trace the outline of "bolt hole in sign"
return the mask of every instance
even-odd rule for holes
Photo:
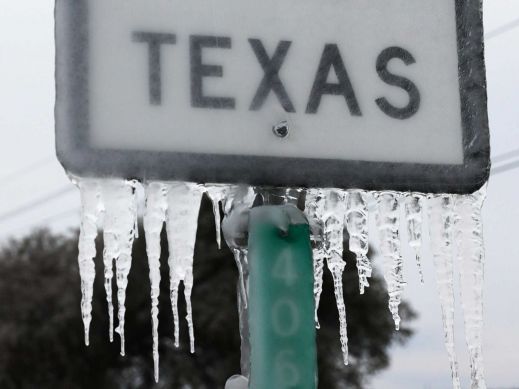
[[[488,179],[490,165],[481,0],[224,0],[56,0],[57,90],[56,119],[58,157],[71,174],[81,176],[194,181],[204,183],[245,183],[253,185],[350,188],[435,192],[466,193],[479,189]],[[288,136],[275,136],[280,124],[286,127]]]

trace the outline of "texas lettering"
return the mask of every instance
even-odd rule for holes
[[[388,68],[390,61],[400,61],[410,67],[417,61],[412,53],[404,47],[394,46],[388,47],[380,52],[372,68],[381,80],[389,86],[402,89],[408,95],[408,103],[396,107],[383,95],[370,102],[359,102],[344,60],[344,54],[336,43],[324,43],[322,51],[317,54],[320,59],[314,74],[307,76],[311,83],[310,93],[305,107],[296,107],[290,93],[280,76],[280,72],[291,49],[292,41],[280,40],[273,52],[269,53],[260,38],[249,38],[250,55],[255,57],[263,72],[263,78],[253,93],[248,107],[249,111],[257,111],[261,110],[268,96],[273,93],[286,113],[294,113],[302,111],[310,115],[318,113],[323,96],[329,95],[344,100],[346,109],[353,116],[362,116],[362,104],[373,103],[386,115],[392,119],[405,120],[413,116],[420,110],[421,94],[416,84],[404,75],[391,73]],[[204,59],[204,51],[209,50],[227,50],[232,55],[232,39],[226,36],[200,35],[178,36],[174,33],[135,31],[130,38],[137,44],[147,45],[148,65],[149,104],[157,106],[163,105],[163,75],[162,56],[164,50],[173,50],[179,39],[189,39],[189,51],[188,56],[190,63],[190,100],[192,108],[236,110],[236,99],[231,96],[217,96],[204,94],[204,80],[211,77],[224,78],[224,70],[223,66]],[[335,81],[328,81],[333,77]]]

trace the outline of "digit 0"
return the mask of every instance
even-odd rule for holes
[[[272,322],[274,330],[278,336],[287,337],[295,335],[299,329],[300,325],[300,313],[296,304],[292,301],[286,298],[284,298],[277,301],[272,308]]]

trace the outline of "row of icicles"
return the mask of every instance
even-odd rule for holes
[[[349,235],[349,250],[356,254],[360,294],[368,287],[372,269],[368,254],[368,205],[374,202],[384,273],[389,295],[389,308],[398,331],[400,325],[399,306],[405,285],[399,228],[401,223],[407,227],[408,243],[414,252],[422,281],[421,259],[423,214],[428,213],[431,248],[441,305],[446,345],[452,370],[453,388],[461,388],[454,346],[454,257],[459,261],[461,290],[466,336],[470,358],[472,389],[485,388],[482,355],[482,296],[484,253],[482,232],[481,209],[485,195],[483,191],[464,196],[443,194],[427,195],[416,193],[348,191],[336,189],[311,189],[306,191],[305,212],[310,222],[314,252],[314,293],[316,305],[316,325],[318,326],[317,310],[322,290],[322,280],[325,261],[333,277],[340,324],[340,334],[344,363],[348,364],[346,312],[343,295],[342,276],[346,263],[343,259],[343,232],[345,227]],[[144,186],[146,201],[144,216],[144,228],[151,286],[154,375],[158,382],[158,301],[160,289],[160,235],[165,223],[168,238],[169,250],[170,292],[174,321],[175,346],[179,347],[179,318],[177,304],[180,283],[183,282],[191,353],[195,352],[191,299],[193,283],[193,258],[199,208],[203,194],[207,193],[214,205],[217,243],[220,248],[220,202],[227,215],[237,202],[251,207],[256,195],[253,189],[227,185],[202,185],[180,182],[151,182]],[[82,206],[79,248],[79,262],[82,296],[81,308],[85,329],[85,341],[88,346],[95,267],[93,259],[96,254],[95,241],[99,225],[102,226],[104,242],[103,258],[105,287],[110,324],[108,337],[113,341],[114,310],[112,300],[112,284],[114,261],[117,287],[118,323],[116,330],[121,339],[121,355],[125,354],[124,328],[126,287],[131,266],[132,243],[137,236],[138,208],[136,188],[140,185],[137,181],[75,179],[80,189]],[[233,250],[240,273],[241,294],[247,298],[243,280],[242,267],[246,261],[246,250]],[[401,204],[405,220],[401,220]],[[287,191],[286,202],[291,202]]]

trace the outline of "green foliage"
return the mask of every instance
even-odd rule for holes
[[[222,388],[226,379],[239,371],[240,347],[236,301],[237,274],[232,256],[227,248],[218,251],[215,242],[211,205],[205,198],[200,215],[198,236],[195,253],[193,304],[197,353],[190,356],[186,320],[181,321],[181,348],[175,349],[172,339],[173,330],[169,290],[166,236],[163,237],[162,275],[159,319],[161,382],[157,385],[153,384],[152,349],[148,268],[146,259],[144,234],[135,242],[133,264],[127,293],[126,344],[127,357],[120,357],[117,335],[113,345],[108,342],[108,323],[102,275],[103,271],[101,254],[102,238],[98,241],[97,272],[94,296],[90,347],[84,347],[80,307],[80,293],[77,263],[77,234],[70,236],[57,235],[45,230],[35,232],[22,239],[10,242],[0,251],[0,387],[4,389],[32,388],[45,389],[104,389],[191,388],[209,389]],[[353,255],[348,252],[345,256],[348,264],[344,279],[350,346],[351,364],[347,368],[341,364],[338,322],[331,280],[326,271],[320,314],[321,328],[318,333],[320,389],[362,388],[370,376],[389,365],[388,349],[395,342],[403,342],[413,334],[407,324],[415,316],[407,304],[402,304],[403,328],[397,334],[387,307],[385,285],[379,276],[372,279],[371,286],[363,297],[358,294],[358,281]],[[185,316],[185,308],[181,297],[180,313]]]

